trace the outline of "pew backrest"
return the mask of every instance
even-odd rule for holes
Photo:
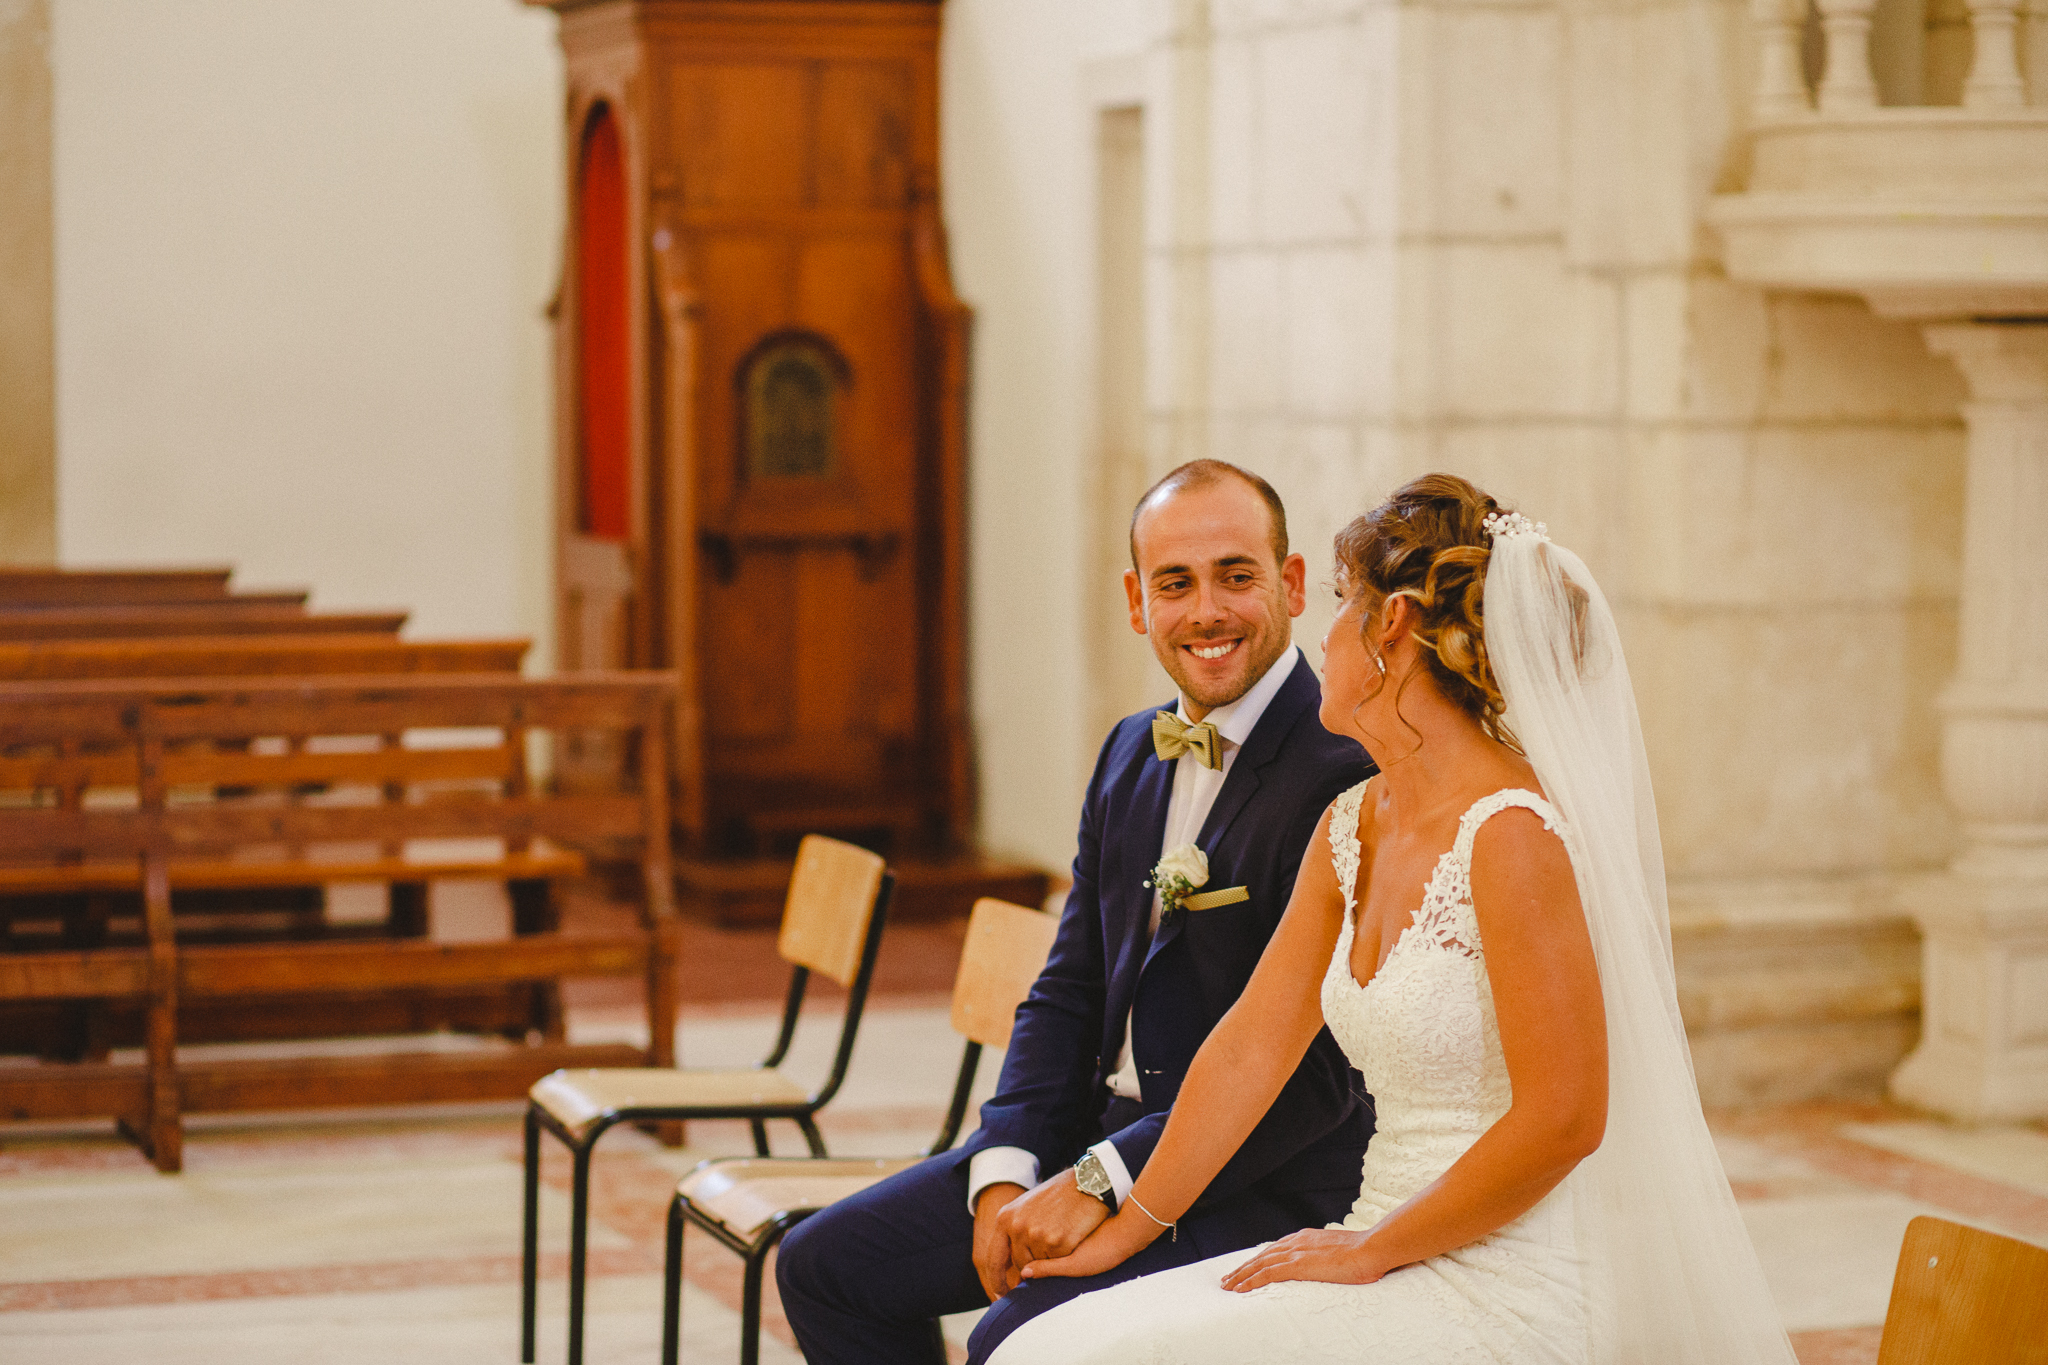
[[[0,565],[0,606],[45,606],[187,602],[221,598],[228,594],[232,570],[225,567],[136,569],[66,569]]]
[[[0,857],[11,889],[30,889],[41,866],[54,890],[102,868],[134,868],[137,857],[175,869],[186,862],[254,868],[284,851],[366,842],[397,858],[428,841],[493,839],[514,855],[543,840],[575,848],[643,847],[658,913],[669,907],[666,753],[675,688],[673,675],[642,671],[536,681],[499,675],[317,677],[300,680],[197,679],[144,683],[0,684]],[[530,733],[618,731],[632,759],[610,789],[553,790],[529,771]]]
[[[524,639],[405,641],[390,635],[300,635],[203,635],[154,639],[0,641],[0,682],[22,682],[185,677],[198,678],[370,674],[517,673],[531,642]]]
[[[205,603],[186,602],[112,606],[0,607],[0,640],[29,641],[38,640],[136,638],[232,634],[396,634],[409,615],[402,611],[307,613],[302,605],[251,598],[228,597]]]

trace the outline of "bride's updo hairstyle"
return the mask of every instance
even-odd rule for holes
[[[1519,751],[1519,744],[1503,722],[1506,702],[1488,659],[1483,631],[1483,594],[1493,541],[1484,519],[1507,508],[1466,480],[1449,474],[1429,474],[1398,488],[1385,502],[1351,521],[1335,538],[1336,586],[1344,600],[1363,604],[1361,629],[1368,634],[1391,596],[1406,596],[1415,603],[1420,617],[1413,631],[1431,674],[1445,696],[1474,718],[1489,736]]]

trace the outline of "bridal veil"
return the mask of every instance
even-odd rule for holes
[[[1485,647],[1507,703],[1506,719],[1567,826],[1602,985],[1610,1063],[1609,1111],[1603,1145],[1570,1175],[1581,1220],[1601,1365],[1793,1365],[1793,1353],[1705,1123],[1676,996],[1663,861],[1649,774],[1634,697],[1612,612],[1584,563],[1517,513],[1487,518],[1495,536],[1482,599]]]

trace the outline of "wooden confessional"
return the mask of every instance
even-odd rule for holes
[[[1036,902],[1044,877],[976,855],[965,657],[965,424],[969,311],[952,292],[938,193],[936,60],[941,6],[934,0],[534,0],[558,11],[567,68],[567,261],[557,318],[559,627],[563,668],[672,667],[684,680],[674,749],[679,881],[685,904],[726,922],[773,917],[797,840],[806,832],[831,833],[883,852],[899,870],[898,913],[953,913],[982,893]],[[607,762],[597,751],[564,761]]]

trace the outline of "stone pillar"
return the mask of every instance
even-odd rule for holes
[[[1924,933],[1923,1040],[1892,1077],[1893,1094],[1907,1102],[1970,1121],[2048,1118],[2048,326],[1953,324],[1928,327],[1929,346],[1954,360],[1969,385],[1967,477],[1958,675],[1944,696],[1943,784],[1962,821],[1963,849],[1946,873],[1924,880],[1907,897]]]

